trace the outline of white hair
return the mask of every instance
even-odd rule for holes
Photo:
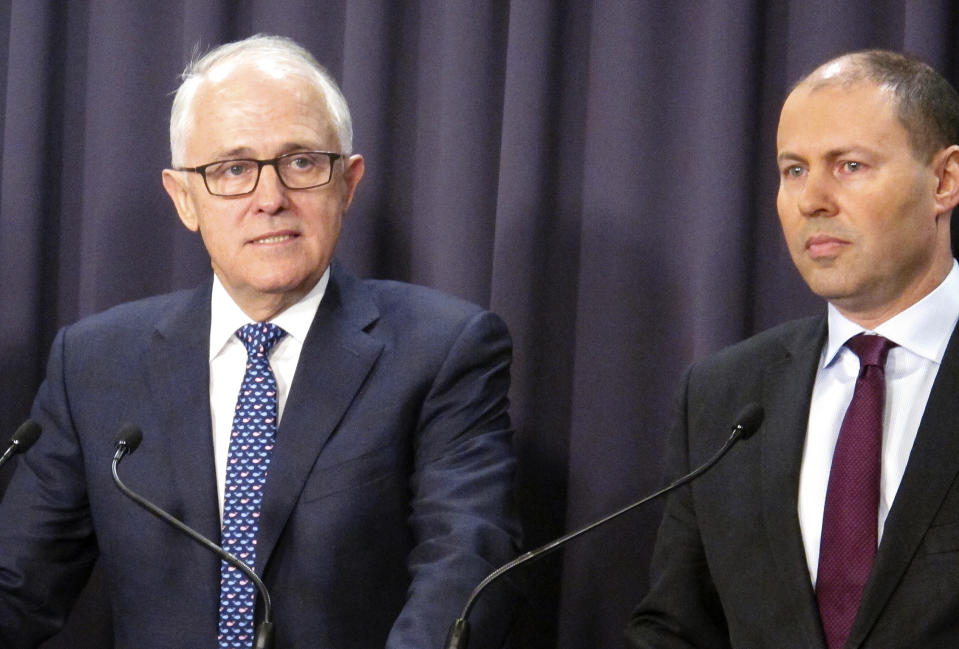
[[[346,100],[332,76],[307,50],[291,39],[279,36],[258,34],[242,40],[222,45],[191,61],[181,75],[181,83],[175,94],[170,117],[170,141],[173,166],[180,166],[185,163],[186,143],[192,123],[192,103],[198,89],[216,67],[224,62],[243,63],[255,63],[266,61],[276,65],[288,73],[299,75],[314,85],[325,99],[327,110],[336,132],[341,154],[347,155],[351,154],[353,133],[351,118]]]

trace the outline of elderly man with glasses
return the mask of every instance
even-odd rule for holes
[[[425,288],[395,282],[359,280],[332,259],[343,219],[364,171],[364,159],[352,152],[352,128],[346,101],[328,74],[303,48],[284,38],[259,36],[215,49],[187,68],[170,116],[173,167],[163,171],[163,183],[184,225],[201,236],[211,261],[213,275],[197,289],[126,304],[67,327],[58,334],[32,414],[45,431],[17,468],[0,510],[0,647],[34,647],[59,629],[98,558],[103,567],[111,605],[116,649],[249,648],[263,611],[252,584],[232,566],[131,502],[112,484],[110,467],[117,431],[130,421],[143,430],[143,445],[122,467],[128,485],[249,564],[271,591],[276,644],[284,649],[418,649],[441,646],[447,627],[475,584],[516,550],[517,526],[509,504],[514,465],[507,405],[511,344],[503,321],[485,310]],[[505,636],[507,601],[494,595],[476,614],[490,621],[476,626],[474,646],[499,647]]]

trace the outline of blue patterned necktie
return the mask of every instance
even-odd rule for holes
[[[235,333],[247,349],[248,359],[236,406],[226,471],[223,509],[222,542],[224,548],[252,567],[256,569],[256,541],[263,490],[273,447],[277,420],[277,386],[268,358],[271,349],[287,332],[270,323],[252,323],[243,326]],[[222,561],[218,649],[250,649],[254,636],[253,625],[256,595],[256,587],[234,567]]]

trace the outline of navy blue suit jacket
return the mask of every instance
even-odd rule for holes
[[[305,342],[278,434],[263,501],[258,546],[261,573],[272,594],[278,649],[422,649],[441,646],[447,629],[475,585],[496,566],[514,556],[518,530],[510,507],[514,463],[507,409],[511,344],[502,320],[480,308],[425,288],[395,282],[358,280],[335,263],[328,288]],[[122,305],[68,327],[58,333],[32,414],[45,429],[36,446],[21,459],[0,509],[0,647],[33,647],[59,627],[98,556],[102,564],[113,615],[116,649],[215,648],[220,564],[210,552],[157,520],[121,495],[111,481],[110,467],[117,432],[126,421],[136,423],[145,433],[141,447],[119,469],[127,484],[212,539],[219,539],[208,387],[210,283],[199,288]],[[507,615],[481,606],[490,619],[477,625],[477,646],[499,647]]]
[[[705,461],[722,445],[739,410],[749,401],[761,404],[766,417],[755,436],[740,443],[707,474],[669,498],[652,562],[650,591],[632,617],[627,633],[634,646],[648,649],[709,648],[761,649],[780,648],[826,649],[815,596],[807,566],[797,513],[799,476],[813,383],[826,333],[825,316],[788,323],[740,343],[694,365],[688,373],[680,395],[667,457],[669,475],[678,476]],[[888,516],[869,580],[846,649],[952,649],[959,646],[959,335],[953,332],[926,406],[906,470]]]

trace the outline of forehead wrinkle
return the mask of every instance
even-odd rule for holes
[[[256,154],[254,150],[248,146],[240,146],[232,149],[213,153],[215,157],[223,159],[253,159]],[[314,148],[317,145],[311,145],[303,144],[297,141],[292,141],[280,145],[272,157],[285,155],[291,153],[319,150]]]

